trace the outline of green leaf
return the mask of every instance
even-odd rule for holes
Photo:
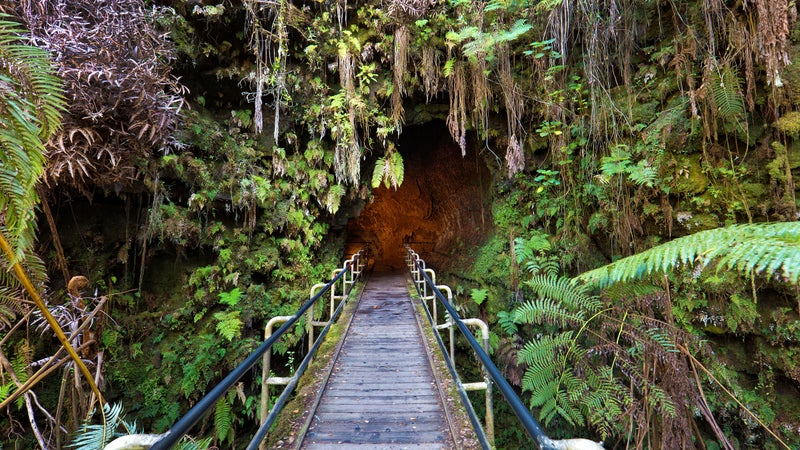
[[[219,294],[220,303],[222,303],[230,306],[234,306],[238,303],[240,299],[242,294],[239,288],[237,287],[228,292],[223,292]]]
[[[217,439],[223,443],[231,430],[233,417],[231,410],[231,405],[224,396],[217,401],[215,408],[214,420]]]
[[[744,274],[757,273],[768,273],[783,277],[786,282],[796,284],[800,275],[800,222],[785,222],[783,223],[764,223],[732,225],[728,227],[702,231],[692,235],[682,237],[591,271],[579,275],[576,279],[599,287],[621,282],[627,282],[653,274],[672,270],[682,265],[692,265],[696,263],[707,265],[713,261],[718,261],[718,269],[734,269]]]
[[[231,341],[240,336],[241,330],[243,324],[239,317],[241,311],[231,311],[227,312],[219,312],[214,314],[214,318],[218,320],[216,327],[216,331],[223,337]]]
[[[470,295],[473,300],[476,304],[481,305],[488,297],[488,289],[483,289],[473,288]]]

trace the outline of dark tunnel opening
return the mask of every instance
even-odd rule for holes
[[[349,243],[369,242],[376,268],[382,270],[403,268],[403,244],[408,243],[433,267],[444,269],[451,265],[453,259],[466,249],[483,241],[491,224],[491,211],[489,201],[491,175],[482,156],[478,154],[475,145],[468,142],[466,153],[463,157],[460,148],[452,139],[443,120],[405,127],[399,141],[399,150],[404,160],[404,181],[398,189],[381,186],[373,190],[373,197],[363,209],[358,217],[347,223],[347,234]]]

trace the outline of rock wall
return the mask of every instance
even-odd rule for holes
[[[348,242],[370,242],[377,269],[399,269],[403,267],[403,244],[408,243],[420,253],[427,262],[438,269],[447,267],[452,257],[458,257],[461,251],[484,240],[491,222],[491,211],[488,205],[491,175],[482,156],[471,144],[463,157],[457,144],[453,142],[443,122],[435,121],[422,125],[407,127],[400,138],[400,150],[405,162],[405,180],[398,189],[382,187],[374,189],[372,198],[358,217],[347,223]]]

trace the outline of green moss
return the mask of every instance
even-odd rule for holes
[[[674,189],[676,193],[698,194],[705,191],[709,184],[709,179],[703,172],[701,162],[702,155],[698,154],[693,154],[688,156],[684,156],[680,155],[675,158],[676,164],[676,171],[674,181]]]
[[[787,155],[788,160],[790,168],[795,169],[800,167],[800,141],[794,141],[786,147]]]
[[[745,194],[750,202],[755,204],[767,197],[768,191],[768,187],[762,183],[752,182],[742,182],[741,185],[742,190]]]
[[[508,245],[508,241],[504,238],[497,235],[493,235],[480,250],[475,259],[470,278],[489,283],[497,283],[504,284],[508,282],[510,274],[509,269],[510,258]]]
[[[776,125],[779,130],[793,137],[797,138],[800,134],[800,112],[796,111],[792,111],[785,114],[777,120]]]
[[[796,64],[795,61],[800,61],[800,48],[796,45],[791,45],[788,49],[789,59],[793,63],[783,68],[781,75],[781,77],[783,84],[790,96],[791,103],[794,105],[800,105],[800,65]],[[793,34],[797,35],[800,31],[800,30],[795,30]]]

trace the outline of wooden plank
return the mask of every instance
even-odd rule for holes
[[[452,441],[433,375],[431,371],[412,305],[405,286],[405,277],[400,274],[392,276],[373,276],[366,287],[351,323],[351,327],[321,398],[301,448],[318,450],[352,448],[392,449],[419,448],[423,450],[449,448]]]
[[[316,442],[314,444],[314,449],[319,450],[346,450],[350,449],[361,450],[440,450],[448,448],[448,447],[442,444],[435,443],[415,444],[417,443],[395,444],[385,444],[378,446],[373,444],[353,443]]]

